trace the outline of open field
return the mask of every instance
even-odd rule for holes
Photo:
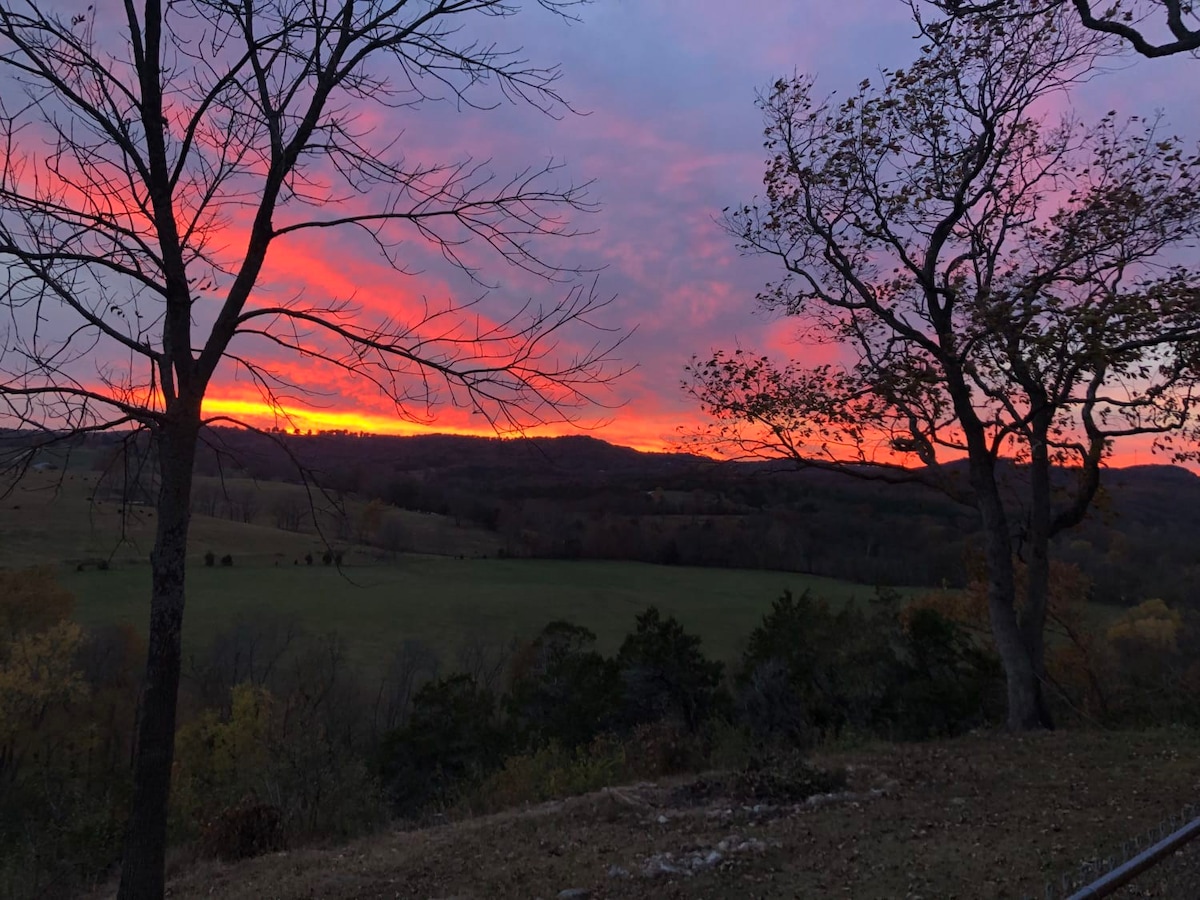
[[[312,531],[285,531],[270,524],[270,509],[278,500],[308,500],[302,486],[231,479],[223,487],[214,479],[200,479],[196,490],[227,492],[230,498],[254,490],[257,512],[249,523],[195,514],[190,537],[189,599],[185,622],[185,653],[200,651],[217,633],[241,620],[267,616],[292,619],[314,633],[338,632],[354,660],[370,669],[383,664],[404,639],[421,639],[433,645],[448,662],[464,640],[502,641],[529,636],[553,619],[565,619],[595,630],[603,650],[612,652],[633,626],[635,614],[654,604],[703,637],[708,654],[731,660],[773,600],[787,588],[797,593],[809,589],[835,603],[871,597],[871,587],[792,573],[661,566],[632,562],[495,559],[496,536],[476,528],[460,527],[446,517],[391,509],[415,544],[468,557],[396,554],[348,544],[344,571],[319,563],[326,544]],[[153,540],[154,511],[146,506],[121,506],[96,489],[95,473],[72,471],[31,474],[0,506],[0,566],[53,565],[76,598],[76,615],[84,624],[127,623],[144,632],[147,623],[150,580],[148,557]],[[207,550],[234,556],[233,568],[203,566]],[[107,572],[79,562],[99,559],[112,560]],[[346,506],[353,521],[365,504],[353,501]],[[314,554],[316,565],[305,565],[306,553]]]
[[[153,542],[156,517],[151,506],[119,503],[109,490],[97,487],[99,476],[91,471],[71,470],[28,474],[0,504],[0,566],[71,565],[87,560],[104,559],[120,564],[147,562]],[[248,523],[214,515],[194,514],[189,539],[189,555],[199,563],[205,552],[232,553],[237,560],[272,564],[277,561],[289,563],[310,551],[319,557],[326,545],[312,525],[309,495],[301,485],[236,479],[197,478],[195,494],[221,507],[253,497]],[[406,548],[419,552],[480,556],[496,554],[497,536],[478,528],[460,525],[448,517],[388,508],[382,519]],[[351,544],[367,503],[351,500],[340,507],[352,533],[339,537],[332,526],[334,504],[319,495],[315,500],[327,537],[342,547]],[[278,527],[277,517],[285,515],[298,521],[295,531]],[[377,557],[381,554],[363,549],[360,553]]]
[[[820,754],[817,763],[850,766],[852,795],[820,804],[768,804],[756,809],[719,797],[680,802],[698,794],[663,786],[641,785],[417,831],[384,833],[334,850],[300,849],[233,865],[205,863],[180,870],[170,885],[171,897],[286,900],[456,897],[495,900],[557,896],[562,889],[581,888],[596,900],[655,898],[953,898],[1043,898],[1045,883],[1088,860],[1118,853],[1122,844],[1179,812],[1200,790],[1200,738],[1193,732],[1165,730],[1141,733],[1064,732],[1021,738],[992,733],[918,745],[881,745],[858,751]],[[1192,845],[1121,892],[1122,897],[1194,898],[1200,879],[1200,847]],[[656,860],[702,858],[715,851],[720,857],[691,874],[647,874]]]
[[[342,574],[332,567],[261,564],[223,568],[192,567],[185,630],[185,650],[201,648],[215,633],[242,617],[269,613],[294,617],[307,628],[316,632],[337,631],[346,641],[352,656],[367,666],[380,665],[405,638],[424,638],[449,659],[465,637],[499,641],[514,636],[529,636],[553,619],[565,619],[595,630],[604,651],[613,651],[633,626],[635,615],[654,603],[703,637],[708,654],[731,659],[773,600],[788,588],[796,592],[809,588],[834,602],[871,596],[869,587],[787,573],[672,567],[623,562],[477,559],[410,556],[392,563],[348,567]],[[63,571],[62,580],[77,596],[77,617],[84,623],[127,622],[142,630],[148,618],[149,566],[127,565],[107,571]]]
[[[299,485],[230,479],[223,486],[214,479],[201,479],[196,487],[234,497],[255,490],[257,511],[250,523],[195,514],[190,539],[189,602],[185,623],[185,653],[200,652],[216,634],[242,620],[268,617],[291,619],[313,633],[338,632],[354,661],[371,670],[383,665],[406,638],[428,641],[449,663],[464,642],[502,643],[513,637],[528,637],[553,619],[565,619],[595,630],[603,650],[610,653],[633,627],[635,614],[654,604],[700,635],[710,656],[732,661],[773,600],[787,588],[795,593],[808,589],[834,603],[871,598],[872,587],[789,572],[662,566],[633,562],[495,559],[497,536],[477,528],[457,526],[449,517],[389,509],[416,545],[466,557],[397,554],[344,542],[347,566],[342,572],[319,563],[326,544],[311,530],[283,530],[270,523],[272,505],[280,500],[308,502]],[[31,474],[0,506],[0,566],[53,565],[77,599],[77,616],[84,624],[127,623],[144,632],[148,620],[149,558],[155,520],[152,508],[120,505],[96,490],[95,473],[71,471]],[[202,555],[207,551],[235,556],[233,568],[205,568]],[[1101,622],[1111,619],[1117,611],[1101,606],[1092,610]],[[345,507],[353,521],[366,504],[351,500]],[[107,572],[79,562],[99,559],[112,560]],[[303,563],[310,552],[317,564]]]

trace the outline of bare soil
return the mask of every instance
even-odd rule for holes
[[[1045,897],[1045,884],[1086,861],[1120,853],[1122,844],[1200,799],[1200,735],[1180,729],[1134,733],[1064,732],[1020,738],[995,733],[915,745],[883,745],[818,755],[818,765],[849,767],[849,791],[797,803],[721,796],[708,780],[686,779],[607,790],[581,797],[413,831],[390,831],[335,849],[301,849],[235,864],[195,863],[173,876],[168,892],[172,898],[347,898],[553,898],[572,888],[591,898],[1000,898]],[[1200,853],[1194,847],[1140,879],[1120,896],[1200,898]]]

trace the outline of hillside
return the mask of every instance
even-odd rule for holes
[[[196,495],[197,512],[214,512],[217,487],[223,499],[251,484],[260,493],[257,523],[293,530],[279,498],[289,482],[302,498],[301,476],[346,502],[336,539],[354,538],[365,505],[376,498],[388,507],[386,527],[370,540],[385,549],[452,555],[624,560],[676,565],[783,570],[873,585],[962,586],[979,527],[974,512],[918,485],[890,485],[772,462],[722,463],[686,454],[644,453],[587,436],[508,440],[439,435],[407,437],[278,434],[267,436],[230,429],[211,429],[206,435]],[[1128,605],[1153,596],[1188,605],[1200,594],[1200,566],[1193,549],[1200,540],[1200,476],[1170,465],[1110,469],[1088,520],[1056,539],[1055,556],[1079,565],[1093,582],[1096,600],[1109,605]],[[144,448],[121,448],[115,436],[96,436],[74,446],[72,471],[86,470],[124,490],[135,483],[134,496],[150,497],[154,486],[141,484],[149,470]],[[1021,469],[1011,466],[1007,479],[1013,500],[1020,499]],[[1019,545],[1021,522],[1018,502],[1013,524]],[[1064,483],[1074,476],[1065,469],[1056,476]]]
[[[238,864],[194,863],[177,870],[169,889],[176,900],[214,896],[235,900],[326,898],[332,900],[448,897],[499,900],[536,897],[657,898],[964,898],[1044,897],[1045,884],[1089,861],[1119,853],[1122,845],[1180,812],[1182,798],[1193,797],[1200,780],[1200,747],[1193,733],[1164,731],[1144,733],[1062,733],[1019,739],[989,733],[922,745],[886,745],[818,756],[822,765],[851,768],[850,793],[797,803],[710,794],[711,778],[604,791],[582,797],[419,830],[390,832],[333,850],[298,849]],[[1200,847],[1193,846],[1135,882],[1136,897],[1187,898],[1200,877]]]

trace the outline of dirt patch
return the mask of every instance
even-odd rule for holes
[[[379,835],[338,849],[285,852],[233,865],[203,863],[171,880],[171,898],[447,898],[554,898],[574,888],[593,898],[779,898],[790,897],[923,898],[1016,898],[1042,895],[1045,880],[1092,857],[1114,853],[1124,841],[1154,825],[1200,795],[1200,736],[1174,730],[1148,733],[1061,733],[1025,738],[990,735],[919,745],[890,745],[817,757],[820,766],[847,768],[847,788],[795,801],[729,795],[719,778],[636,785],[422,830]]]

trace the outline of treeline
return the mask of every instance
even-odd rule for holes
[[[171,840],[195,853],[233,859],[316,840],[345,838],[395,819],[420,822],[435,814],[465,814],[676,772],[723,769],[742,782],[788,795],[832,788],[838,781],[803,764],[807,749],[847,735],[909,741],[951,735],[1002,720],[1004,683],[987,635],[981,588],[963,592],[931,595],[907,604],[885,591],[867,606],[833,607],[816,597],[783,595],[751,634],[742,657],[730,666],[706,657],[699,639],[653,607],[637,615],[615,655],[601,654],[591,631],[570,622],[552,621],[532,637],[510,643],[467,640],[449,661],[418,640],[402,643],[382,670],[369,675],[351,662],[338,636],[309,634],[290,621],[263,617],[235,622],[185,665],[171,807]],[[130,743],[143,647],[129,629],[85,630],[72,620],[70,598],[44,569],[0,572],[0,891],[5,896],[65,896],[107,878],[118,855],[129,788]],[[1098,631],[1081,609],[1087,582],[1065,567],[1056,574],[1048,692],[1058,718],[1104,725],[1200,722],[1200,626],[1197,615],[1154,599]]]
[[[248,476],[263,482],[296,480],[298,462],[336,496],[440,515],[496,534],[490,551],[521,557],[624,559],[666,564],[789,570],[870,584],[961,587],[969,580],[966,564],[979,527],[974,513],[918,485],[887,485],[816,471],[796,471],[784,463],[719,464],[683,454],[644,454],[589,438],[507,441],[444,436],[401,438],[330,435],[266,437],[229,429],[212,429],[198,468],[203,475]],[[1183,469],[1147,465],[1108,472],[1100,502],[1082,525],[1058,538],[1055,557],[1079,566],[1093,581],[1096,602],[1129,607],[1150,596],[1190,607],[1200,595],[1200,562],[1192,549],[1200,538],[1200,478]],[[245,487],[197,486],[195,511],[299,531],[312,525],[304,496],[281,494],[256,497]],[[149,479],[154,467],[125,457],[132,448],[96,438],[91,451],[111,490],[146,497],[152,485],[131,486],[129,478]],[[374,537],[343,516],[323,530],[341,540],[368,540],[387,549],[405,549],[408,536],[397,522],[384,516],[384,529]],[[1007,488],[1019,495],[1023,471],[1012,465]],[[1013,518],[1014,546],[1022,546],[1023,519]],[[1070,471],[1059,471],[1056,478],[1069,481]]]

